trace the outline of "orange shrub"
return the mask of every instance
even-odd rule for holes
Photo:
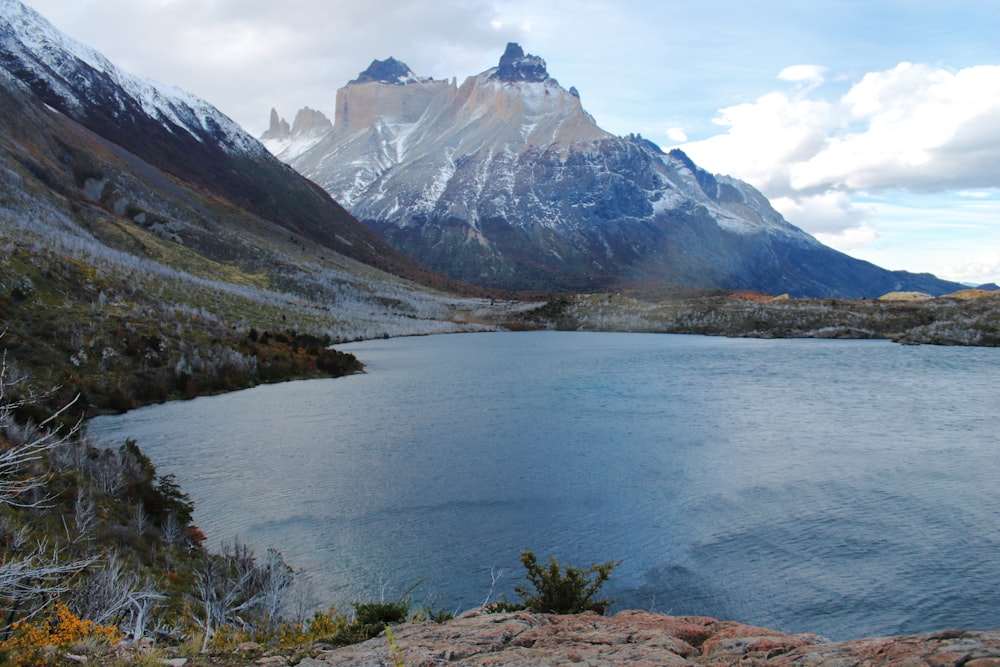
[[[40,618],[13,623],[11,636],[0,644],[0,662],[11,667],[44,667],[48,664],[44,650],[47,646],[67,649],[78,643],[85,641],[94,641],[105,644],[114,643],[122,639],[122,635],[116,627],[98,625],[91,621],[81,619],[74,614],[61,601],[56,601],[53,607]]]

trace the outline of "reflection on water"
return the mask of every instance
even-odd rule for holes
[[[90,432],[115,442],[134,436],[163,473],[175,473],[196,503],[196,519],[215,543],[237,535],[261,548],[276,546],[296,568],[309,571],[322,599],[340,603],[375,594],[382,585],[392,595],[425,578],[413,602],[460,609],[480,604],[489,589],[491,568],[507,569],[499,587],[509,595],[522,576],[517,554],[525,547],[575,565],[621,558],[606,591],[624,607],[715,616],[840,638],[956,627],[1000,627],[1000,503],[993,489],[1000,470],[994,402],[1000,380],[1000,357],[995,350],[899,346],[879,341],[739,340],[683,336],[539,332],[440,336],[343,345],[367,364],[367,375],[277,385],[95,419]]]

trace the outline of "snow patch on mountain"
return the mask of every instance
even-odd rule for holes
[[[275,139],[259,139],[260,143],[272,154],[276,157],[287,162],[304,153],[317,144],[322,138],[322,136],[302,136],[297,138]]]
[[[259,140],[273,155],[286,162],[291,160],[311,148],[332,130],[333,125],[323,113],[308,107],[298,110],[291,126],[284,118],[279,117],[277,110],[272,108],[270,116],[269,129],[262,134]]]
[[[437,206],[456,171],[455,165],[451,158],[453,152],[446,150],[444,158],[440,163],[435,174],[429,183],[422,192],[422,200],[417,205],[416,210],[428,212],[432,210]]]

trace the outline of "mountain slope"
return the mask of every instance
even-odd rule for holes
[[[546,70],[545,62],[511,43],[496,67],[457,83],[419,78],[403,65],[388,69],[379,61],[338,92],[334,128],[321,139],[299,149],[286,148],[279,156],[322,187],[397,248],[454,277],[484,285],[531,289],[591,290],[668,284],[702,288],[748,289],[805,296],[869,296],[900,289],[916,289],[936,294],[957,290],[957,285],[926,276],[886,271],[828,248],[782,218],[760,193],[744,182],[704,172],[679,150],[666,153],[639,136],[615,137],[601,129],[583,109],[576,89],[565,90]]]
[[[383,336],[478,330],[490,315],[489,302],[442,293],[354,259],[339,249],[433,284],[454,284],[397,252],[334,204],[326,193],[268,155],[257,142],[240,131],[213,147],[205,134],[205,155],[217,169],[242,167],[252,173],[255,164],[270,172],[263,178],[276,201],[309,195],[312,218],[267,217],[234,202],[239,192],[213,188],[201,173],[189,174],[175,157],[187,144],[169,142],[172,132],[195,136],[178,125],[140,118],[137,103],[134,124],[147,125],[162,150],[137,154],[149,145],[122,135],[117,143],[51,104],[34,91],[61,86],[57,103],[69,110],[84,108],[93,80],[83,75],[43,85],[33,72],[49,61],[66,68],[76,57],[73,50],[61,50],[50,26],[20,5],[0,0],[0,263],[0,346],[36,377],[38,387],[61,386],[57,399],[81,394],[80,409],[123,409],[142,403],[331,372],[323,342]],[[251,338],[250,331],[281,333],[266,344]],[[108,93],[135,101],[125,86]],[[54,38],[31,41],[32,29]],[[218,113],[200,102],[206,114]],[[40,43],[38,54],[26,46]]]
[[[209,104],[181,90],[126,73],[95,51],[58,31],[38,13],[14,0],[0,0],[0,65],[32,90],[41,101],[145,162],[256,215],[341,254],[403,276],[441,285],[448,283],[382,242],[321,190],[274,158],[259,142]]]

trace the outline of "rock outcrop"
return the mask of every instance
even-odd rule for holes
[[[331,121],[321,112],[305,106],[297,112],[293,124],[289,125],[288,121],[280,117],[276,109],[272,108],[270,115],[269,128],[260,138],[263,143],[269,141],[276,142],[294,140],[302,138],[318,138],[333,129]]]
[[[273,140],[280,141],[290,139],[291,129],[288,123],[284,118],[280,118],[276,109],[272,108],[270,114],[269,129],[260,137],[261,141]]]
[[[553,665],[634,666],[756,665],[845,667],[849,665],[963,665],[967,667],[1000,667],[1000,631],[979,632],[955,630],[922,635],[829,642],[814,634],[793,634],[705,617],[674,617],[639,611],[623,611],[609,618],[591,614],[562,616],[530,613],[484,614],[475,609],[445,624],[428,623],[408,624],[393,628],[392,647],[384,635],[364,643],[322,653],[299,662],[300,667],[365,666],[404,664],[411,667],[441,665],[508,667]]]
[[[332,130],[333,123],[320,111],[305,107],[298,111],[291,126],[285,118],[280,118],[276,110],[272,109],[270,116],[269,128],[259,139],[269,151],[276,155],[280,155],[285,151],[297,151],[306,150]]]
[[[501,81],[510,82],[522,81],[529,82],[542,82],[550,79],[547,70],[545,61],[540,57],[524,53],[523,49],[516,43],[508,43],[505,51],[500,60],[499,64],[491,78]]]
[[[430,81],[433,79],[417,77],[406,64],[390,56],[385,60],[373,60],[367,69],[361,73],[358,78],[348,82],[352,84],[356,84],[374,82],[395,85],[405,85],[409,83]]]

